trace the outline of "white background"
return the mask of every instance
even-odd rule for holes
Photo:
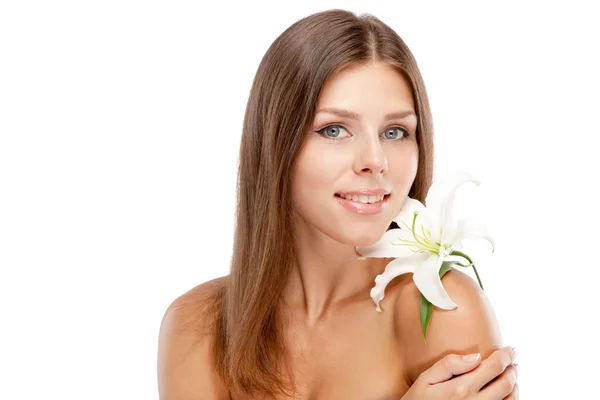
[[[396,30],[415,54],[430,96],[436,135],[436,173],[462,168],[476,175],[483,185],[460,187],[456,209],[485,222],[498,247],[490,256],[485,240],[476,247],[478,269],[501,326],[504,344],[519,348],[520,386],[523,399],[591,398],[597,394],[598,356],[598,242],[600,237],[597,187],[600,86],[598,53],[600,29],[590,2],[504,2],[327,1],[218,3],[108,0],[79,2],[4,1],[0,8],[0,399],[157,399],[156,356],[159,323],[171,300],[198,284],[228,272],[232,243],[237,154],[245,105],[254,73],[265,51],[282,31],[302,17],[333,7],[372,13]]]

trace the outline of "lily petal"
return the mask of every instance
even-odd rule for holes
[[[370,294],[377,307],[377,311],[381,312],[383,311],[379,303],[384,297],[384,292],[386,287],[392,279],[405,273],[414,273],[424,261],[428,258],[430,253],[416,253],[410,256],[395,259],[386,265],[384,272],[376,277],[375,280],[376,285],[371,289]]]
[[[416,269],[413,275],[413,280],[416,286],[426,299],[434,305],[442,309],[451,310],[458,306],[451,299],[443,287],[439,275],[439,271],[443,262],[443,258],[429,252],[430,255],[428,259]]]
[[[416,253],[410,249],[410,246],[397,244],[403,244],[402,240],[406,240],[414,242],[414,238],[412,234],[408,229],[404,228],[405,229],[391,229],[385,232],[381,239],[371,246],[356,246],[356,250],[364,257],[385,258],[394,258],[410,256],[414,255]]]
[[[458,171],[441,180],[436,180],[431,186],[426,197],[426,206],[428,211],[430,211],[429,217],[433,220],[434,228],[436,234],[442,229],[440,240],[441,243],[446,243],[449,238],[453,237],[456,227],[452,218],[454,203],[455,193],[458,187],[464,183],[469,182],[473,182],[479,187],[480,181],[475,178],[472,174],[462,171]]]
[[[393,220],[395,222],[402,228],[411,227],[412,225],[414,211],[418,211],[420,215],[425,210],[425,206],[418,200],[408,197],[407,197],[403,206],[400,212]],[[420,220],[417,218],[417,222]]]
[[[476,239],[483,238],[489,241],[492,246],[492,254],[495,250],[495,243],[493,239],[489,236],[486,228],[480,223],[476,221],[465,218],[461,218],[458,222],[454,236],[451,240],[452,248],[459,249],[463,247],[461,241],[464,239]]]

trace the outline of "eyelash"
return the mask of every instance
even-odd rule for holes
[[[316,131],[315,133],[319,134],[319,135],[331,140],[338,140],[347,139],[345,138],[339,138],[331,137],[327,136],[322,132],[326,130],[326,129],[334,126],[344,128],[342,129],[347,130],[343,125],[337,124],[330,124]],[[411,136],[410,132],[406,129],[400,126],[391,126],[393,127],[386,128],[386,131],[390,129],[397,128],[404,132],[404,134],[403,138],[399,139],[391,139],[389,140],[396,141],[402,141],[407,139]]]

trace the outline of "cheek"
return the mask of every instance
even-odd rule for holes
[[[338,183],[344,167],[343,162],[333,155],[328,153],[328,149],[323,149],[318,146],[309,146],[299,156],[293,178],[292,195],[292,199],[296,210],[304,214],[313,212],[320,207],[330,202],[334,195]]]
[[[294,192],[293,196],[296,202],[303,204],[305,208],[317,205],[330,195],[333,196],[332,183],[325,174],[311,166],[308,166],[303,169],[299,169],[293,188]]]
[[[402,151],[388,158],[389,170],[389,174],[393,175],[394,179],[414,177],[416,174],[418,167],[418,148],[416,146],[410,148],[402,149]]]
[[[299,189],[319,191],[324,190],[329,190],[333,196],[334,187],[333,186],[343,172],[343,169],[347,167],[339,151],[337,152],[330,146],[309,142],[304,151],[300,154],[297,165],[297,175],[296,184]]]
[[[418,150],[415,146],[415,148],[397,155],[388,161],[389,165],[388,173],[395,192],[401,196],[396,196],[397,201],[404,202],[404,198],[409,193],[417,173],[418,167]]]

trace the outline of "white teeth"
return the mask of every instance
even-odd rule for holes
[[[340,197],[357,202],[364,203],[368,203],[372,204],[373,203],[382,201],[384,197],[384,195],[375,196],[355,195],[346,195],[340,194]]]

